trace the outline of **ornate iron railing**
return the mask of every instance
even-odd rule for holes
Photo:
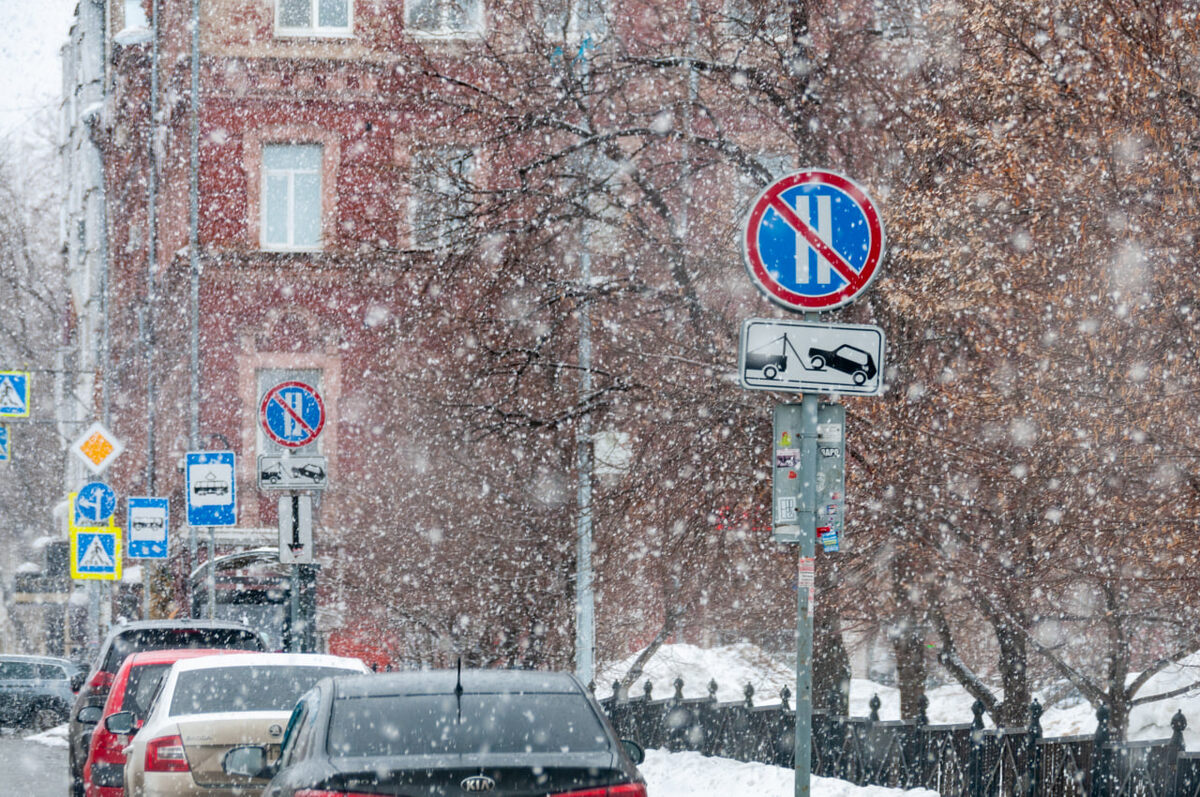
[[[929,789],[953,797],[1200,797],[1200,754],[1185,753],[1182,733],[1188,723],[1179,711],[1172,720],[1173,736],[1162,740],[1116,743],[1109,740],[1107,708],[1097,710],[1097,731],[1091,736],[1044,738],[1040,727],[1041,707],[1034,701],[1028,728],[989,730],[983,726],[983,705],[976,702],[971,723],[952,725],[929,725],[923,707],[916,721],[880,721],[878,697],[874,697],[869,717],[845,717],[818,711],[813,716],[812,773],[842,779],[856,784]],[[620,736],[636,740],[643,746],[787,766],[793,765],[795,716],[789,705],[790,691],[785,687],[778,705],[754,706],[754,689],[748,685],[740,702],[717,702],[717,683],[709,682],[707,698],[683,698],[683,681],[676,679],[674,696],[656,701],[648,682],[642,696],[631,699],[612,697],[600,701]]]

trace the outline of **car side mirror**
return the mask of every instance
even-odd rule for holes
[[[104,721],[105,728],[112,733],[120,735],[130,735],[136,733],[136,721],[133,712],[127,711],[121,711],[108,716]]]
[[[222,758],[222,770],[229,775],[238,775],[250,778],[259,778],[263,777],[267,768],[267,752],[265,747],[259,746],[238,746],[229,750]]]
[[[77,672],[70,677],[70,687],[73,693],[78,693],[86,681],[86,673],[82,672]]]
[[[641,745],[634,741],[629,739],[621,739],[620,742],[626,753],[636,766],[643,763],[645,759],[645,753]]]
[[[102,708],[98,706],[83,706],[76,715],[76,719],[79,723],[91,725],[96,724],[100,719],[102,715]]]

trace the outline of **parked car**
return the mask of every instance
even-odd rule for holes
[[[75,696],[72,689],[72,678],[80,669],[67,659],[40,656],[0,655],[0,726],[24,727],[45,730],[66,721],[70,715],[70,708]]]
[[[538,795],[561,797],[647,797],[644,782],[636,767],[644,755],[636,743],[618,740],[598,704],[572,674],[543,672],[470,670],[410,672],[336,678],[322,682],[299,701],[289,721],[280,759],[272,764],[270,748],[259,744],[234,747],[224,758],[225,771],[233,775],[271,777],[263,797],[328,797],[345,794],[401,794],[410,797],[486,792],[496,797]]]
[[[73,686],[78,686],[78,693],[70,712],[68,739],[68,754],[72,797],[84,797],[83,767],[87,757],[94,723],[80,720],[81,711],[87,707],[103,708],[116,674],[126,657],[136,652],[177,648],[210,648],[260,651],[265,649],[264,639],[258,632],[242,624],[224,621],[188,620],[153,620],[128,623],[114,627],[103,641],[86,677],[79,673],[73,678]],[[86,716],[96,717],[93,711]]]
[[[126,658],[117,672],[103,709],[89,706],[81,710],[95,726],[91,736],[87,758],[83,766],[84,794],[88,797],[122,797],[125,759],[124,749],[129,743],[132,736],[115,734],[104,726],[103,719],[123,710],[133,714],[135,731],[144,724],[162,679],[175,661],[202,656],[236,653],[235,651],[215,649],[171,649],[136,653]]]
[[[118,712],[105,720],[106,728],[115,734],[137,732],[127,752],[124,780],[129,797],[231,797],[260,789],[264,782],[253,777],[226,774],[221,763],[226,753],[236,745],[255,744],[277,756],[288,720],[299,697],[322,679],[337,675],[369,673],[369,669],[358,659],[315,654],[272,653],[215,656],[177,661],[164,677],[158,695],[142,729],[135,729],[132,712]]]

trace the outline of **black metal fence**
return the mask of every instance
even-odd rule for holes
[[[819,711],[813,713],[812,771],[816,775],[843,779],[857,784],[932,789],[943,795],[978,797],[1134,797],[1200,797],[1200,755],[1184,752],[1183,731],[1188,723],[1180,711],[1172,719],[1173,736],[1163,740],[1118,743],[1110,742],[1106,708],[1097,710],[1098,728],[1092,736],[1043,738],[1040,724],[1041,706],[1034,701],[1029,728],[987,730],[983,725],[983,705],[975,702],[972,723],[930,726],[923,710],[915,721],[881,721],[878,715],[879,699],[872,697],[870,717],[844,717]],[[643,696],[630,699],[608,698],[600,701],[621,737],[635,740],[644,746],[792,767],[794,760],[795,714],[789,706],[790,692],[785,686],[779,705],[754,706],[754,687],[747,685],[744,700],[730,703],[716,701],[717,683],[709,682],[707,698],[683,698],[683,681],[676,679],[674,696],[656,701],[647,682]]]

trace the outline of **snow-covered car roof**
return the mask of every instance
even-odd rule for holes
[[[175,671],[180,672],[203,669],[254,666],[302,666],[340,668],[364,672],[371,672],[360,659],[323,654],[303,653],[252,653],[224,654],[204,656],[178,661],[173,665]]]

